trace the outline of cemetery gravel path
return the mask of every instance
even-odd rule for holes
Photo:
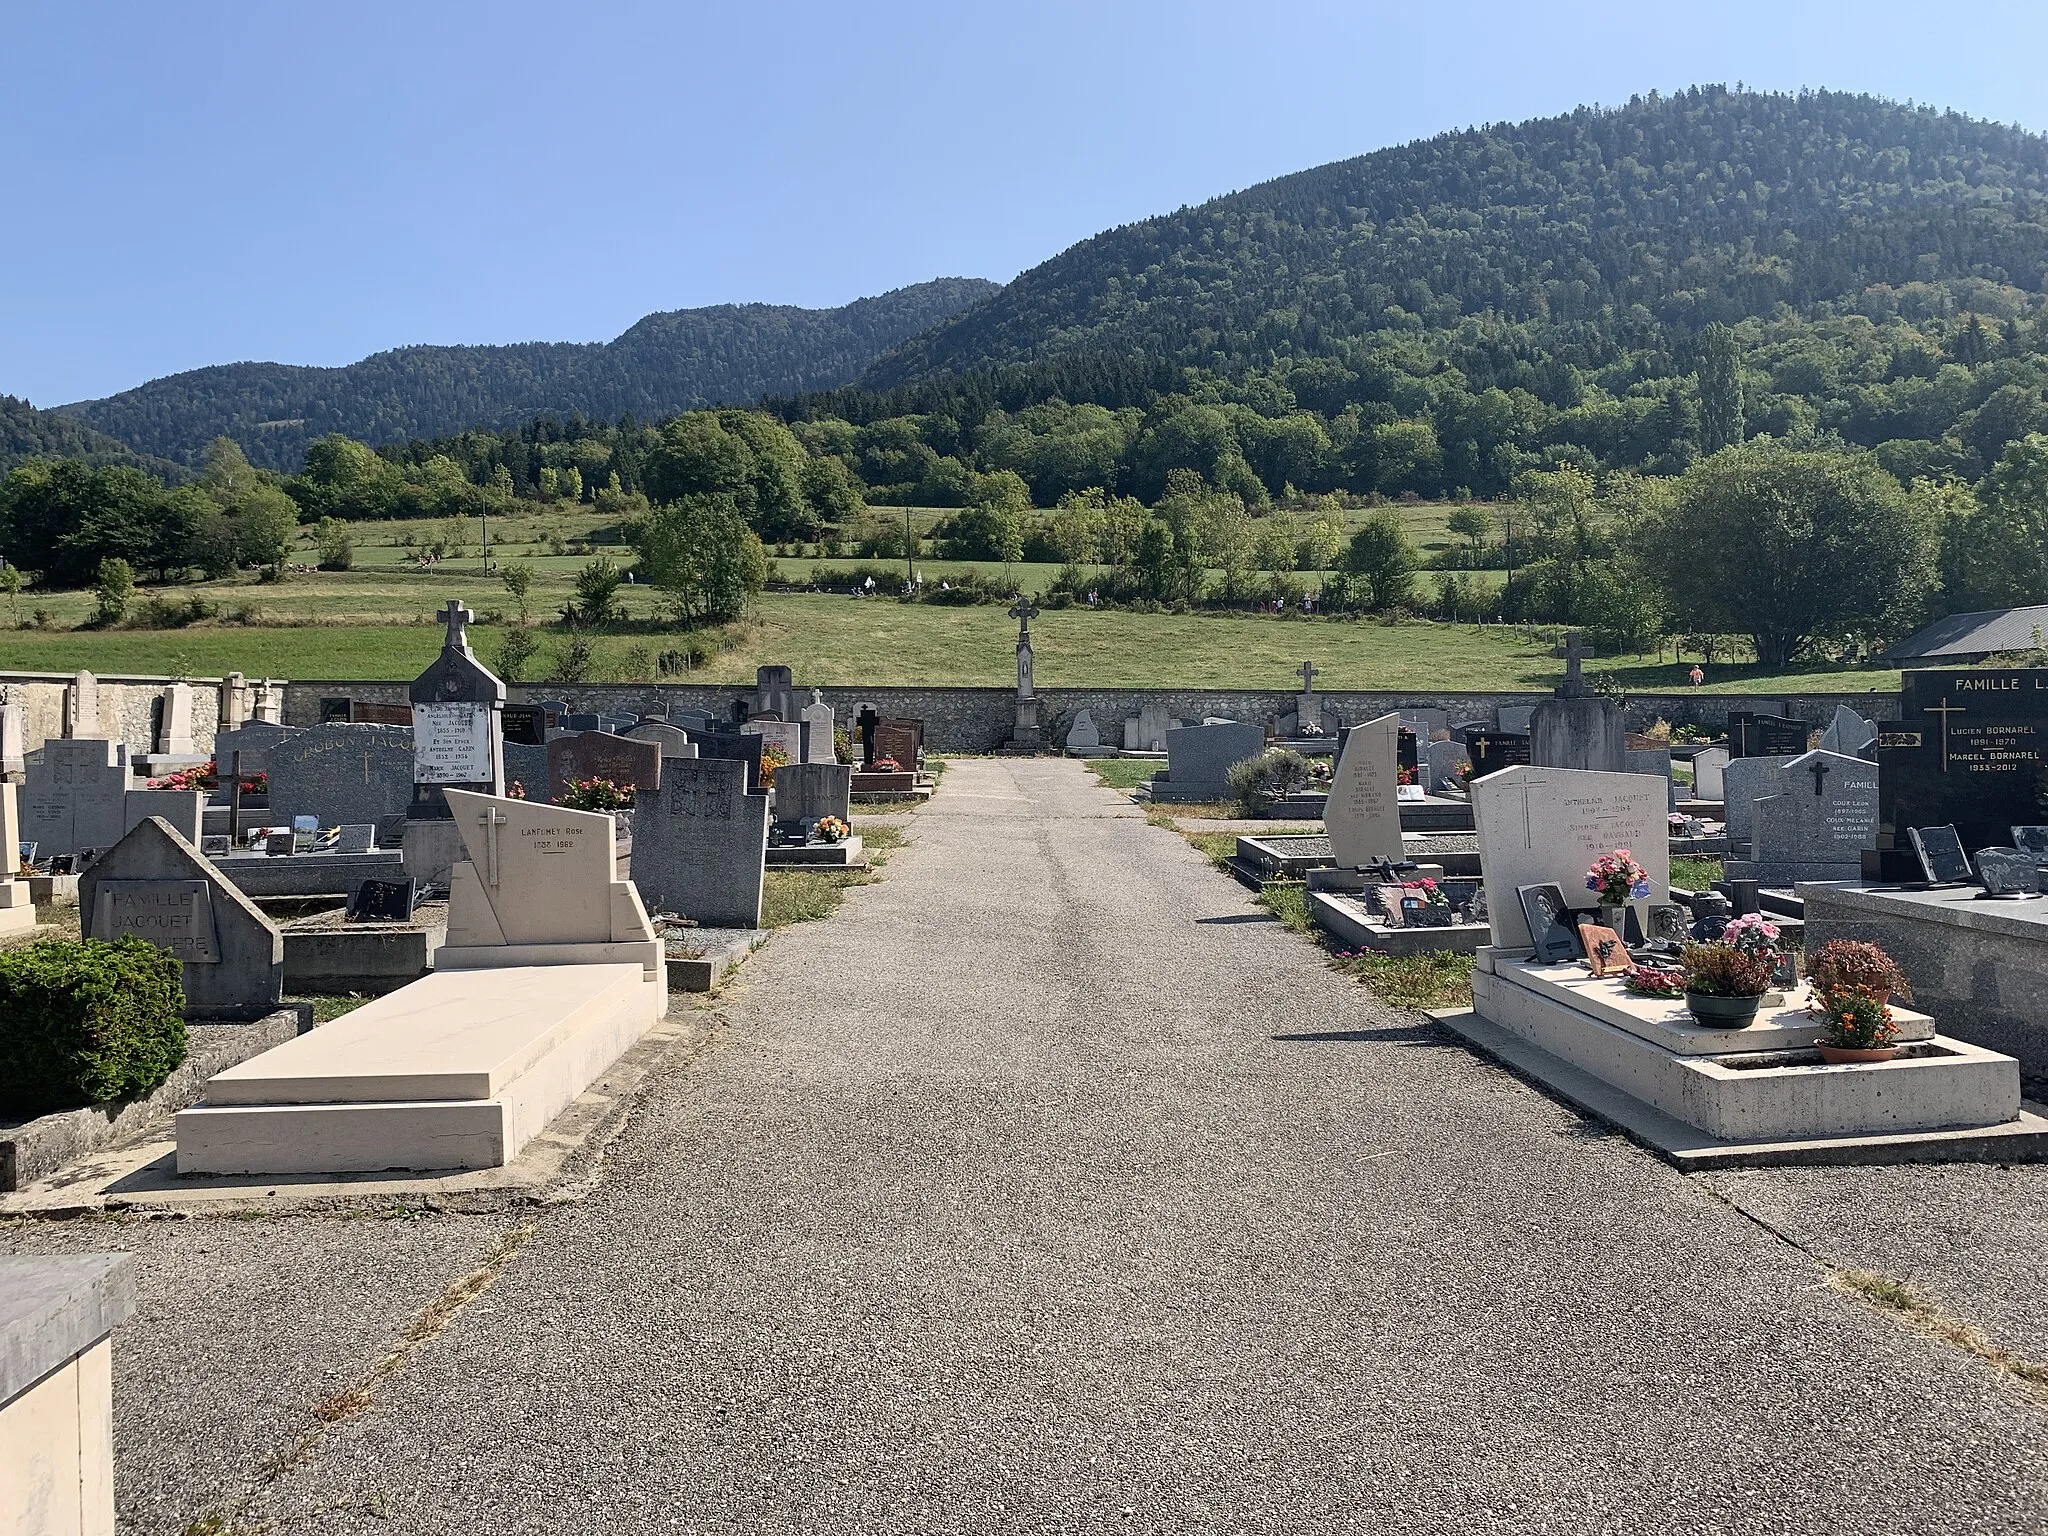
[[[399,1532],[1729,1532],[2040,1531],[2048,1520],[2048,1402],[1830,1289],[1813,1257],[1745,1215],[1738,1201],[1838,1238],[1853,1218],[1806,1183],[1689,1179],[1594,1127],[1332,972],[1196,853],[1068,762],[957,761],[886,872],[829,921],[782,933],[743,973],[711,1042],[650,1093],[590,1198],[552,1211],[484,1293],[269,1493],[258,1513],[293,1529]],[[461,1273],[507,1219],[436,1218],[368,1236],[408,1299]],[[307,1287],[329,1284],[316,1223],[183,1224]],[[123,1487],[168,1476],[124,1430]],[[1911,1182],[1856,1176],[1872,1199],[1912,1200]],[[337,1304],[349,1341],[380,1321]],[[294,1389],[291,1340],[270,1341]],[[2040,1281],[2018,1242],[2003,1261]]]

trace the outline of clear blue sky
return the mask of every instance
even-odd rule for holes
[[[749,299],[826,306],[942,274],[1008,278],[1093,232],[1289,172],[1472,122],[1515,120],[1703,81],[1870,90],[2048,130],[2048,5],[1897,0],[1583,3],[1125,4],[849,4],[457,3],[0,0],[0,143],[7,144],[7,224],[0,236],[0,389],[48,405],[106,394],[172,371],[245,358],[334,365],[401,343],[608,339],[648,311]]]

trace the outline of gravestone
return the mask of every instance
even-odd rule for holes
[[[414,732],[408,727],[392,725],[334,724],[301,728],[265,751],[269,806],[264,819],[284,823],[299,815],[314,815],[325,825],[365,822],[407,812],[415,793]]]
[[[2019,850],[2048,860],[2048,825],[2013,825],[2011,832],[2014,846]]]
[[[1554,697],[1535,706],[1530,717],[1531,762],[1534,766],[1618,773],[1626,770],[1626,735],[1619,701],[1595,694],[1585,682],[1581,668],[1584,653],[1577,633],[1569,634],[1563,652],[1567,662],[1566,677],[1554,692]]]
[[[1188,801],[1227,800],[1234,796],[1226,775],[1236,763],[1260,756],[1266,747],[1263,727],[1250,723],[1223,722],[1174,728],[1165,733],[1168,768],[1165,777],[1152,780],[1152,798]]]
[[[1693,798],[1702,801],[1723,801],[1725,797],[1724,774],[1732,756],[1726,748],[1710,747],[1701,749],[1693,756],[1694,786]]]
[[[546,745],[547,799],[561,804],[574,780],[605,779],[622,788],[657,789],[662,774],[663,748],[658,740],[593,731],[558,736]]]
[[[900,772],[914,772],[919,766],[918,751],[921,740],[921,723],[892,719],[882,719],[877,725],[874,736],[874,759],[879,760],[885,758],[895,760]]]
[[[1421,746],[1417,731],[1403,725],[1398,728],[1396,734],[1398,768],[1413,771],[1419,775],[1421,759]]]
[[[216,770],[223,780],[232,773],[236,753],[240,752],[240,771],[246,776],[267,771],[267,751],[297,734],[296,730],[280,725],[253,722],[217,734],[214,749]]]
[[[1314,688],[1314,681],[1322,672],[1309,661],[1304,661],[1297,672],[1302,681],[1302,690],[1296,698],[1293,711],[1279,723],[1279,734],[1292,739],[1314,738],[1331,734],[1336,722],[1328,714]]]
[[[1945,826],[1909,829],[1909,840],[1919,862],[1923,879],[1933,883],[1957,883],[1969,881],[1973,872],[1955,826]]]
[[[192,756],[194,751],[193,740],[192,692],[189,683],[175,682],[166,686],[161,695],[159,715],[153,749],[158,756]]]
[[[780,665],[757,667],[757,682],[749,713],[749,719],[768,715],[787,723],[796,723],[799,718],[795,697],[792,668]]]
[[[71,739],[86,739],[103,737],[106,733],[102,726],[98,683],[91,671],[80,669],[67,687],[65,698],[64,736]]]
[[[1875,851],[1864,867],[1865,877],[1888,882],[1922,879],[1907,833],[1912,826],[1955,825],[1964,848],[2001,845],[2009,828],[2048,820],[2048,668],[1988,669],[1905,671],[1901,687],[1901,720],[1881,724],[1875,752],[1880,779],[1880,809]]]
[[[223,680],[220,696],[218,730],[233,730],[249,720],[251,703],[250,691],[244,675],[237,671],[229,671]]]
[[[735,760],[702,757],[670,764],[652,807],[638,810],[635,820],[635,879],[650,910],[676,913],[707,927],[758,928],[760,920],[769,815],[767,795],[748,792],[745,765]]]
[[[666,722],[642,720],[625,732],[624,736],[629,739],[651,741],[657,744],[662,758],[696,757],[699,752],[686,731]]]
[[[1727,835],[1738,852],[1749,844],[1753,834],[1753,808],[1755,800],[1775,789],[1777,769],[1790,759],[1782,755],[1731,758],[1723,770],[1723,819]]]
[[[1142,704],[1137,718],[1138,730],[1137,750],[1149,752],[1162,752],[1166,750],[1166,736],[1168,731],[1174,728],[1174,721],[1167,707],[1162,703],[1148,701]]]
[[[713,715],[708,711],[686,708],[671,711],[668,723],[693,735],[712,730],[716,723]]]
[[[1069,751],[1099,749],[1102,744],[1100,733],[1089,710],[1083,708],[1076,716],[1068,734],[1065,745]]]
[[[1662,787],[1646,776],[1523,766],[1504,770],[1475,782],[1471,793],[1495,946],[1508,949],[1527,949],[1530,940],[1518,893],[1523,886],[1556,884],[1574,909],[1589,910],[1599,905],[1595,893],[1585,887],[1586,873],[1601,855],[1626,848],[1649,875],[1650,895],[1640,906],[1668,901],[1667,797]]]
[[[812,764],[831,765],[838,762],[835,734],[836,730],[836,718],[834,709],[824,702],[821,690],[812,689],[812,701],[801,710],[801,721],[807,729],[805,762]]]
[[[698,760],[709,759],[739,761],[746,765],[748,792],[759,792],[764,788],[761,756],[765,742],[763,737],[732,731],[712,731],[700,734],[691,732],[691,739],[698,749]]]
[[[1796,718],[1752,711],[1737,711],[1730,714],[1728,726],[1732,756],[1736,758],[1774,756],[1797,756],[1808,750],[1809,731],[1805,722]]]
[[[263,1017],[281,1006],[284,977],[284,941],[281,931],[204,856],[159,817],[140,821],[80,877],[79,907],[83,936],[108,941],[130,933],[170,949],[181,961],[187,1018],[198,1020],[247,1020]]]
[[[7,697],[6,702],[0,702],[0,769],[12,782],[20,782],[25,773],[26,761],[26,706]],[[0,697],[4,697],[7,691],[0,688]]]
[[[1336,867],[1353,870],[1382,859],[1398,861],[1404,858],[1399,811],[1397,745],[1399,715],[1388,714],[1351,728],[1347,733],[1324,810],[1324,821]]]
[[[546,710],[538,705],[519,705],[507,704],[502,711],[501,722],[504,743],[532,746],[544,746],[547,738]]]
[[[835,764],[793,764],[777,771],[774,783],[774,810],[777,818],[813,820],[831,816],[850,823],[851,766]]]
[[[0,854],[6,857],[5,870],[0,872],[0,934],[28,931],[37,925],[32,889],[27,880],[15,877],[23,864],[34,859],[39,851],[35,843],[22,837],[17,786],[10,782],[0,782]]]
[[[435,954],[436,969],[540,965],[581,958],[561,951],[594,944],[607,948],[585,952],[591,961],[638,960],[651,970],[661,964],[654,933],[632,882],[617,877],[613,816],[454,789],[447,792],[450,820],[460,834],[463,857],[451,866],[446,944]]]
[[[205,792],[161,789],[127,790],[123,802],[123,835],[148,816],[160,817],[194,847],[200,846],[203,835],[204,810],[208,797]]]
[[[261,679],[256,685],[252,710],[252,716],[255,721],[270,724],[282,724],[283,701],[283,688],[268,679]]]
[[[1876,724],[1845,705],[1838,705],[1829,726],[1824,730],[1819,745],[1820,750],[1856,757],[1875,744],[1877,734]]]
[[[475,617],[459,600],[449,599],[441,615],[447,626],[442,649],[433,663],[415,679],[409,690],[415,753],[414,792],[406,813],[412,822],[445,821],[449,815],[443,792],[454,787],[480,794],[502,795],[504,790],[501,713],[506,699],[506,686],[473,656],[466,627]]]
[[[1514,736],[1527,736],[1530,732],[1534,706],[1509,705],[1498,707],[1495,713],[1495,728],[1498,732]]]
[[[1529,765],[1531,758],[1531,741],[1529,736],[1498,731],[1478,731],[1469,737],[1467,743],[1475,779],[1511,767]]]
[[[1753,799],[1749,858],[1725,863],[1727,879],[1753,880],[1765,886],[1788,886],[1799,881],[1845,881],[1859,878],[1862,855],[1874,842],[1878,811],[1878,775],[1875,766],[1853,756],[1816,750],[1793,759],[1757,759],[1773,765],[1767,787],[1773,791]]]
[[[750,720],[740,726],[740,732],[745,735],[759,736],[764,742],[764,747],[773,746],[781,750],[787,763],[799,763],[803,761],[801,722],[792,720]]]
[[[103,737],[46,740],[37,759],[27,765],[21,799],[22,838],[37,842],[43,855],[76,853],[85,849],[105,849],[121,839],[126,832],[125,797],[130,778],[126,746]]]
[[[1429,742],[1428,759],[1431,791],[1462,788],[1464,782],[1461,774],[1471,763],[1470,751],[1465,743],[1453,740]]]
[[[875,739],[882,718],[872,705],[863,705],[856,715],[856,735],[860,744],[861,766],[864,771],[871,771],[876,756]]]
[[[330,851],[340,853],[364,853],[374,851],[376,843],[376,828],[374,823],[339,824],[335,829],[336,834]]]

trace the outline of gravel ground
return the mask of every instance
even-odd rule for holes
[[[958,761],[881,884],[854,890],[835,919],[788,931],[746,969],[714,1043],[650,1094],[593,1197],[550,1212],[498,1281],[247,1512],[290,1529],[435,1533],[1207,1531],[1740,1532],[2041,1531],[2048,1523],[2048,1409],[1999,1375],[1826,1287],[1817,1261],[1716,1194],[1852,1230],[1858,1203],[1884,1202],[1903,1233],[1916,1209],[1976,1210],[1954,1244],[2011,1258],[1985,1287],[2022,1283],[2047,1196],[2040,1172],[1847,1170],[1694,1182],[1585,1122],[1330,971],[1175,835],[1147,825],[1070,762]],[[211,1241],[211,1280],[196,1253],[156,1251],[152,1293],[171,1297],[122,1336],[126,1351],[163,1362],[157,1383],[123,1361],[122,1496],[151,1530],[136,1488],[174,1487],[184,1456],[217,1485],[233,1473],[198,1373],[218,1362],[224,1397],[287,1432],[345,1358],[365,1369],[403,1319],[474,1263],[508,1220],[182,1224],[135,1246]],[[2028,1299],[1991,1319],[2021,1342]]]

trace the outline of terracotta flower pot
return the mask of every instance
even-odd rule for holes
[[[1742,1029],[1752,1023],[1763,1001],[1761,996],[1734,997],[1718,996],[1688,991],[1686,995],[1687,1006],[1695,1021],[1703,1027],[1723,1029]]]
[[[1827,1064],[1864,1064],[1888,1061],[1896,1058],[1900,1052],[1900,1047],[1896,1045],[1867,1048],[1856,1048],[1833,1045],[1818,1039],[1814,1045]]]

